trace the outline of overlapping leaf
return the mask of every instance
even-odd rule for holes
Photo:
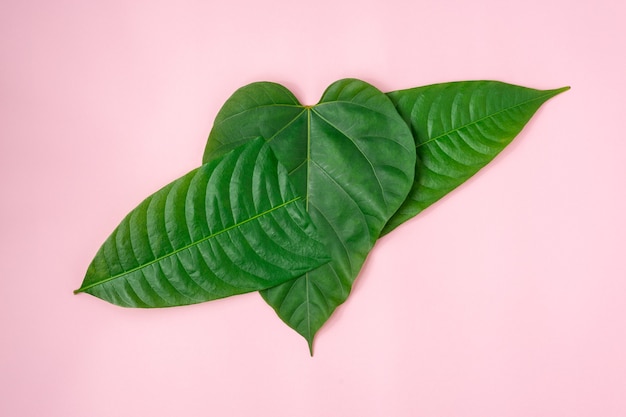
[[[522,129],[537,110],[546,100],[568,89],[568,87],[542,91],[494,81],[468,81],[432,85],[387,93],[398,111],[410,126],[415,139],[417,153],[415,182],[405,202],[384,228],[383,234],[388,233],[400,224],[416,215],[471,177],[505,148]]]
[[[125,218],[101,247],[88,269],[82,285],[76,292],[86,292],[115,304],[127,307],[164,307],[191,304],[271,287],[301,275],[329,260],[326,249],[305,209],[305,200],[296,194],[286,172],[264,140],[259,138],[233,150],[193,171],[168,185],[146,199]]]
[[[195,303],[258,290],[280,317],[307,340],[311,350],[314,336],[338,306],[345,301],[369,251],[378,238],[419,213],[472,176],[508,145],[545,101],[569,88],[542,91],[493,81],[453,82],[391,92],[386,95],[363,81],[348,79],[332,83],[316,106],[303,106],[284,86],[265,82],[248,85],[235,92],[218,114],[204,153],[205,165],[160,190],[138,206],[121,223],[97,253],[78,292],[87,292],[116,304],[131,307],[165,307]]]
[[[284,321],[306,338],[311,348],[315,334],[336,308],[347,298],[353,283],[366,257],[387,221],[405,199],[413,181],[415,158],[415,145],[409,129],[385,95],[365,82],[351,79],[339,81],[329,86],[318,105],[304,107],[285,87],[272,83],[255,83],[239,89],[228,100],[218,114],[205,150],[204,161],[208,161],[257,136],[263,136],[272,147],[278,158],[287,168],[297,190],[306,199],[306,208],[325,241],[332,257],[331,262],[298,278],[262,292],[264,298]]]

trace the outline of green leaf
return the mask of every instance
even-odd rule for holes
[[[407,199],[385,227],[382,234],[386,234],[405,221],[413,217],[467,180],[489,162],[512,141],[542,104],[550,98],[570,88],[568,87],[551,90],[538,90],[492,81],[468,81],[432,85],[387,93],[395,106],[410,127],[415,139],[417,154],[415,181]]]
[[[128,214],[102,246],[89,267],[79,292],[86,292],[117,305],[128,307],[166,307],[191,304],[271,287],[301,275],[329,261],[328,254],[305,209],[305,201],[295,193],[284,167],[280,165],[270,148],[259,138],[191,172],[154,193]]]
[[[307,340],[311,350],[314,336],[338,305],[346,300],[365,259],[387,221],[405,199],[413,181],[415,153],[412,135],[390,100],[382,92],[362,81],[349,79],[336,82],[327,89],[319,103],[314,106],[302,106],[292,93],[281,85],[265,82],[248,85],[235,92],[220,110],[208,140],[204,156],[206,162],[255,137],[262,136],[269,142],[280,161],[286,166],[298,192],[306,198],[306,208],[325,241],[332,258],[331,262],[298,278],[262,292],[264,298],[284,321]]]

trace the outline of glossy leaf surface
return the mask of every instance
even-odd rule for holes
[[[125,218],[101,247],[88,269],[82,287],[75,292],[86,292],[117,305],[128,307],[165,307],[191,304],[271,287],[301,275],[329,261],[328,254],[305,209],[305,200],[296,194],[285,169],[278,161],[268,145],[260,137],[208,163],[166,186],[146,199]]]
[[[537,110],[546,100],[568,89],[568,87],[552,90],[537,90],[494,81],[468,81],[432,85],[387,93],[398,111],[410,126],[415,139],[417,155],[415,181],[407,199],[385,227],[384,235],[405,221],[413,217],[471,177],[503,150],[522,129]]]
[[[302,106],[292,93],[281,85],[265,82],[248,85],[235,92],[219,112],[205,150],[204,161],[211,160],[236,146],[257,136],[265,137],[280,161],[286,166],[299,194],[305,196],[306,208],[325,241],[332,257],[331,262],[298,278],[262,292],[263,297],[286,323],[306,338],[311,349],[314,336],[338,305],[345,301],[366,257],[387,221],[405,199],[413,181],[415,158],[415,146],[410,131],[387,96],[367,83],[352,79],[335,82],[327,90],[316,106]]]

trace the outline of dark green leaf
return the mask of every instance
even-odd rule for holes
[[[270,147],[259,138],[191,172],[148,197],[124,219],[102,246],[89,267],[82,286],[75,292],[86,292],[117,305],[128,307],[164,307],[191,304],[271,287],[301,275],[329,261],[328,253],[305,210],[305,201],[295,193],[284,167],[279,164]]]
[[[414,142],[409,129],[386,96],[369,84],[356,80],[342,80],[330,85],[318,105],[302,106],[289,90],[275,83],[255,83],[237,90],[219,112],[205,150],[205,162],[258,135],[266,138],[280,161],[286,166],[299,193],[306,197],[306,208],[329,248],[332,258],[331,262],[294,280],[262,292],[263,297],[286,323],[306,338],[311,348],[314,336],[338,305],[344,302],[365,259],[387,221],[405,199],[413,181],[415,158]]]
[[[542,91],[493,81],[470,81],[439,84],[387,93],[400,113],[410,126],[416,142],[417,156],[415,182],[407,199],[381,232],[386,234],[405,221],[419,213],[468,179],[489,162],[512,141],[542,104],[550,98],[569,88]]]

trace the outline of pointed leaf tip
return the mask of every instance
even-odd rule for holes
[[[566,86],[551,90],[547,90],[548,92],[552,92],[554,94],[551,96],[555,96],[567,91],[571,89],[571,87],[569,86]]]
[[[76,292],[85,292],[119,306],[149,308],[187,305],[272,287],[294,278],[329,261],[329,256],[322,239],[307,213],[302,198],[296,192],[283,165],[279,163],[270,147],[258,138],[192,171],[153,194],[128,214],[101,247],[88,269],[82,285]]]
[[[387,234],[405,221],[415,216],[471,177],[500,153],[517,135],[544,102],[571,88],[567,86],[552,90],[538,90],[496,81],[463,81],[438,84],[387,93],[410,128],[415,138],[417,153],[415,181],[407,199],[387,224],[381,235]]]

